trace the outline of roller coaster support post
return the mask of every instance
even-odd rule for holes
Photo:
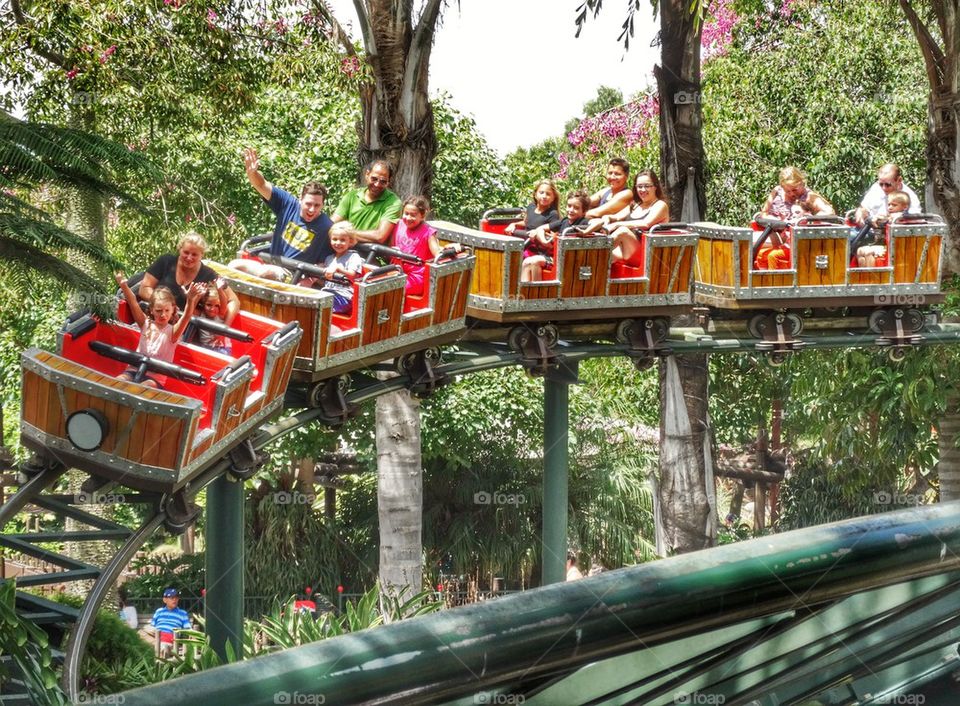
[[[225,473],[212,482],[208,489],[207,498],[206,592],[204,601],[207,633],[215,651],[222,660],[226,660],[226,643],[231,643],[235,655],[242,655],[244,576],[244,541],[243,530],[244,486],[242,482]]]
[[[571,382],[577,382],[577,363],[561,365],[548,371],[544,378],[544,455],[542,549],[542,585],[565,581],[566,568],[568,509],[568,488],[569,386]]]

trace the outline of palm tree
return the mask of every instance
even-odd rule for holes
[[[123,146],[90,133],[70,128],[21,120],[0,110],[0,274],[11,295],[21,299],[29,295],[30,273],[43,275],[53,283],[75,291],[99,292],[102,288],[94,277],[69,262],[68,258],[78,256],[104,266],[115,267],[119,264],[102,246],[84,238],[60,225],[56,216],[36,204],[37,196],[50,187],[71,189],[94,193],[101,197],[132,201],[117,183],[118,178],[132,172],[152,172],[152,167],[146,159]]]

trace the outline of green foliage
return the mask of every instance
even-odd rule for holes
[[[355,602],[347,602],[343,614],[321,613],[316,617],[294,609],[294,599],[275,603],[269,615],[259,621],[245,620],[242,641],[242,655],[236,655],[228,643],[226,664],[264,654],[378,626],[384,623],[434,612],[443,607],[430,592],[423,592],[410,598],[381,595],[378,586],[374,586]],[[111,690],[98,693],[110,693],[145,686],[217,667],[224,663],[214,651],[207,636],[202,631],[184,630],[178,633],[178,639],[183,648],[183,654],[174,654],[169,659],[158,660],[140,655],[130,657],[121,664],[111,665],[98,664],[90,674],[99,686],[109,685]]]
[[[808,352],[787,363],[794,374],[784,427],[796,445],[808,446],[812,460],[824,466],[825,476],[835,483],[835,492],[850,500],[877,489],[896,488],[901,474],[928,473],[936,464],[937,450],[932,424],[943,412],[947,370],[940,366],[953,355],[938,347],[913,350],[901,364],[891,364],[883,352],[855,349],[842,352]],[[830,375],[822,375],[823,370],[835,371]]]
[[[895,495],[895,486],[885,485],[880,481],[861,484],[857,493],[846,492],[844,484],[838,482],[837,474],[831,472],[830,464],[802,457],[795,466],[790,477],[780,485],[780,516],[777,527],[778,531],[787,531],[884,511],[895,508],[877,501],[884,498],[884,494]]]
[[[32,703],[38,706],[60,706],[67,703],[65,696],[59,688],[48,641],[47,635],[33,624],[23,620],[15,610],[16,592],[15,581],[1,581],[0,586],[0,689],[4,689],[6,683],[13,679],[20,680]]]
[[[149,662],[153,660],[153,649],[113,611],[101,610],[97,613],[89,638],[80,673],[80,679],[84,691],[91,694],[112,694],[127,688],[122,680],[117,680],[111,676],[122,672],[128,664],[142,661]],[[85,601],[84,597],[62,593],[50,597],[52,601],[80,609]]]
[[[0,110],[0,277],[4,283],[3,287],[14,301],[28,300],[36,303],[36,289],[31,284],[30,273],[42,274],[51,287],[103,294],[103,286],[86,272],[67,261],[79,255],[108,266],[116,267],[116,261],[98,244],[66,229],[46,208],[39,188],[68,187],[119,199],[126,197],[117,181],[129,172],[154,173],[149,162],[122,146],[83,131],[47,124],[23,122]]]
[[[477,223],[484,210],[503,203],[507,196],[506,185],[510,176],[507,169],[477,130],[474,120],[461,114],[448,105],[446,95],[433,102],[434,124],[439,149],[433,163],[434,174],[432,206],[434,218],[470,225]]]
[[[271,613],[259,621],[246,621],[244,634],[244,655],[248,657],[290,648],[349,633],[357,632],[399,620],[436,612],[444,605],[436,600],[436,594],[425,591],[410,597],[381,594],[379,587],[375,585],[354,602],[347,602],[341,616],[330,612],[322,612],[315,616],[294,609],[294,600],[290,599],[286,604],[276,604]]]
[[[198,598],[205,585],[205,554],[202,552],[194,554],[170,555],[152,555],[136,559],[131,565],[133,570],[146,569],[143,573],[123,584],[129,599],[143,599],[148,598],[160,601],[164,588],[174,587],[179,590],[182,598]]]
[[[744,224],[762,205],[782,166],[795,165],[807,173],[809,186],[824,195],[840,213],[855,207],[881,164],[892,160],[901,166],[906,182],[916,187],[924,182],[924,152],[926,117],[926,93],[913,88],[925,84],[921,57],[910,29],[894,2],[795,3],[789,22],[763,13],[743,19],[728,55],[713,59],[704,66],[702,91],[705,147],[710,178],[708,185],[709,218],[721,223]]]

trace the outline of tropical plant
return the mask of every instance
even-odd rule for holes
[[[16,581],[0,581],[0,690],[10,686],[15,679],[30,698],[31,703],[41,706],[61,706],[67,704],[67,700],[58,686],[48,638],[44,632],[18,615],[15,608],[16,600]]]
[[[107,267],[117,267],[118,263],[108,252],[63,227],[50,211],[51,188],[67,186],[92,191],[103,197],[129,200],[117,182],[135,172],[157,174],[149,162],[125,147],[86,132],[49,124],[26,122],[0,110],[0,264],[0,276],[5,290],[3,298],[15,301],[30,299],[37,289],[31,285],[30,273],[41,273],[53,284],[88,293],[90,302],[94,301],[92,294],[102,292],[102,286],[92,275],[69,263],[69,255],[83,255]]]

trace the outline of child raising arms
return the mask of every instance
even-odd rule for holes
[[[175,325],[170,323],[177,311],[176,301],[171,291],[163,287],[157,287],[150,299],[148,307],[149,316],[142,311],[135,295],[128,285],[122,272],[115,272],[115,279],[123,294],[135,323],[140,327],[141,331],[137,352],[143,355],[167,362],[172,362],[176,344],[182,335],[193,314],[197,302],[206,289],[203,283],[194,282],[186,288],[186,309]],[[144,378],[141,384],[149,387],[162,388],[166,381],[166,376],[155,373]],[[133,381],[137,370],[131,367],[119,375],[119,379]]]
[[[435,230],[424,221],[429,209],[429,202],[424,196],[411,196],[404,201],[400,222],[396,225],[394,233],[394,248],[426,260],[436,256],[442,250]],[[424,266],[406,262],[399,262],[407,278],[405,293],[416,296],[422,295],[424,288]]]

